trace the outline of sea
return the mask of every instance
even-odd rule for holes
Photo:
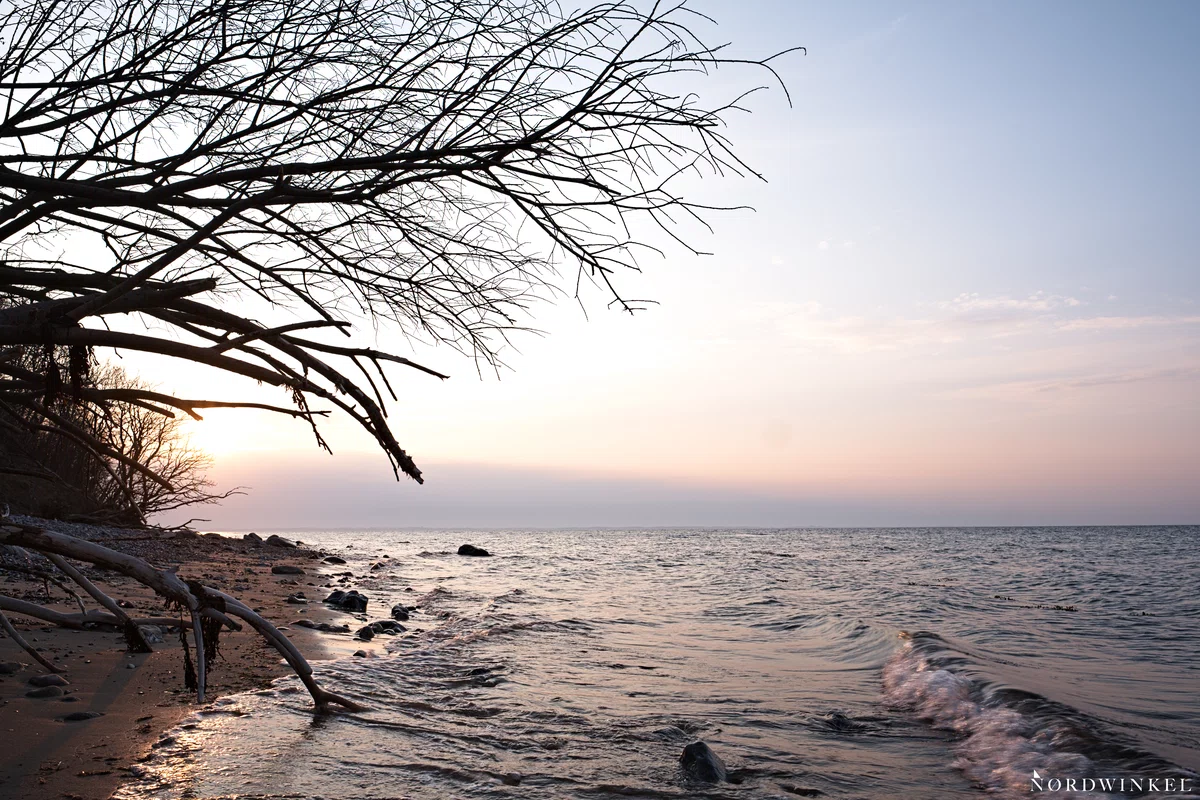
[[[416,606],[402,632],[372,657],[346,657],[313,665],[321,683],[364,704],[366,711],[317,713],[296,679],[284,677],[267,690],[219,699],[169,733],[116,796],[120,800],[238,798],[586,799],[999,798],[1200,797],[1200,526],[1027,528],[280,531],[349,561],[326,572],[354,574],[338,586],[358,589],[371,599],[365,620],[387,619],[393,604]],[[680,767],[680,752],[691,742],[705,741],[727,767],[727,781],[706,784]],[[488,549],[490,558],[457,555],[463,542]]]

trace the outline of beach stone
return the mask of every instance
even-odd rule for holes
[[[459,555],[479,557],[486,557],[491,555],[488,551],[470,544],[463,544],[457,551]]]
[[[328,623],[321,623],[316,626],[316,629],[323,632],[338,633],[349,633],[350,629],[348,625],[335,625]]]
[[[706,782],[717,782],[724,781],[727,777],[728,772],[724,763],[707,744],[701,741],[697,741],[686,746],[681,754],[680,761],[682,768],[689,777]]]
[[[272,574],[281,575],[301,575],[305,574],[303,568],[293,565],[274,565],[271,569]]]
[[[265,541],[265,544],[278,547],[291,548],[293,549],[297,548],[297,544],[290,540],[285,539],[275,534],[271,534]]]
[[[361,639],[370,641],[373,638],[374,634],[373,628],[369,625],[360,629],[356,632],[356,636]]]
[[[386,565],[382,562],[373,562],[370,567],[370,571],[376,571],[385,567]]]
[[[409,611],[405,606],[398,604],[391,608],[391,615],[394,620],[403,621],[408,621],[410,616]]]
[[[342,610],[354,613],[362,613],[366,612],[369,601],[367,597],[354,590],[348,591],[336,590],[327,597],[324,602],[334,606]]]
[[[292,604],[307,604],[308,600],[302,592],[299,592],[288,595],[285,602]]]
[[[352,654],[354,658],[355,657],[360,657],[364,658],[368,656],[367,651],[361,649],[356,651]]]
[[[33,686],[37,687],[56,686],[68,686],[70,682],[60,675],[56,674],[47,674],[45,675],[39,675],[29,678],[28,683]]]
[[[524,777],[519,773],[513,772],[509,772],[501,776],[501,781],[504,785],[515,786],[520,785]]]
[[[10,675],[20,671],[21,665],[19,662],[7,661],[5,662],[0,662],[0,675]]]
[[[25,696],[30,698],[41,699],[63,696],[64,692],[60,686],[45,686],[27,692]]]
[[[324,563],[336,565],[343,565],[347,563],[345,559],[338,556],[331,556],[333,555],[323,558]]]
[[[243,538],[244,541],[254,544],[262,544],[264,539],[255,532],[251,532],[244,535]]]
[[[104,715],[100,712],[84,711],[79,712],[74,712],[63,717],[63,721],[69,722],[84,721],[94,719]]]
[[[407,628],[392,620],[380,620],[367,625],[357,631],[357,635],[365,639],[370,639],[375,635],[395,635],[405,632]]]
[[[148,644],[164,643],[164,638],[163,631],[159,626],[151,625],[140,625],[139,629]]]
[[[318,625],[311,620],[307,619],[301,619],[294,622],[293,624],[300,627],[315,629]]]
[[[79,698],[73,695],[68,695],[60,698],[59,702],[68,703],[78,702]]]

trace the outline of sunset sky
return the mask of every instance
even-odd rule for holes
[[[820,3],[711,0],[694,5],[718,21],[700,32],[754,56],[800,44],[809,50],[778,62],[795,105],[775,86],[748,101],[754,115],[732,118],[730,137],[768,181],[707,179],[687,185],[692,200],[756,208],[711,215],[715,232],[691,237],[707,257],[670,249],[622,282],[630,296],[655,298],[660,304],[632,318],[606,309],[598,292],[584,297],[588,316],[571,300],[539,309],[532,323],[548,335],[518,335],[499,378],[445,347],[410,349],[451,380],[393,372],[403,398],[390,409],[399,439],[426,472],[427,485],[394,481],[382,455],[343,419],[327,425],[335,456],[319,453],[304,425],[253,412],[217,412],[193,427],[196,442],[213,452],[219,483],[253,488],[218,508],[191,511],[219,529],[322,527],[676,525],[922,525],[1200,522],[1200,199],[1199,6],[1192,3]],[[126,356],[126,364],[183,394],[284,399],[197,370]],[[719,97],[764,76],[730,70],[695,88]],[[406,354],[411,347],[384,330],[378,344]]]

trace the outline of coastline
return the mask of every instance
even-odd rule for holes
[[[0,745],[5,755],[0,767],[0,794],[32,800],[107,799],[149,753],[164,732],[201,706],[184,686],[182,648],[176,632],[166,632],[151,654],[128,654],[120,632],[108,630],[69,630],[9,612],[13,625],[47,658],[64,669],[64,697],[28,698],[29,678],[47,673],[10,639],[0,637],[0,661],[22,665],[14,674],[0,674]],[[320,602],[334,568],[321,562],[327,552],[278,546],[215,534],[109,528],[26,518],[28,522],[97,541],[111,548],[137,555],[160,567],[177,567],[181,577],[197,579],[235,595],[283,629],[310,663],[349,655],[355,650],[380,647],[338,635],[318,632],[290,624],[303,617],[319,622],[346,622],[350,615],[330,609]],[[274,649],[247,626],[241,632],[227,631],[221,637],[220,656],[208,679],[208,704],[228,695],[261,688],[290,671]],[[115,600],[132,602],[131,612],[144,616],[175,616],[149,588],[117,574],[85,570]],[[40,579],[3,571],[3,594],[45,604],[45,589]],[[51,608],[68,613],[79,611],[73,599],[51,584]],[[103,716],[76,722],[61,721],[63,716],[78,711],[95,712]],[[274,575],[270,567],[285,564],[303,568],[302,575]],[[309,605],[287,604],[287,594],[299,591],[307,593]]]

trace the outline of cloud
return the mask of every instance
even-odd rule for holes
[[[760,317],[769,320],[776,334],[788,340],[812,347],[825,348],[848,354],[944,346],[962,342],[979,340],[992,341],[1016,336],[1065,334],[1093,331],[1130,331],[1146,328],[1182,327],[1200,325],[1200,316],[1077,316],[1088,304],[1075,297],[1038,291],[1025,296],[962,294],[926,307],[930,312],[923,316],[895,316],[835,315],[816,303],[793,304],[781,303],[762,304]]]
[[[1121,372],[1103,372],[994,382],[964,387],[953,392],[959,395],[995,397],[1012,399],[1037,397],[1049,393],[1065,393],[1083,391],[1107,387],[1147,383],[1186,383],[1200,380],[1200,365],[1185,365],[1172,367]]]
[[[977,293],[962,293],[953,299],[938,304],[941,308],[960,314],[1001,311],[1010,312],[1049,312],[1064,308],[1072,308],[1084,305],[1083,301],[1074,297],[1048,294],[1039,291],[1023,298],[1015,298],[1007,296],[984,297]]]
[[[1173,317],[1169,316],[1145,316],[1135,317],[1105,316],[1061,321],[1056,326],[1059,331],[1076,331],[1131,330],[1150,327],[1154,328],[1195,325],[1200,324],[1200,316]]]

